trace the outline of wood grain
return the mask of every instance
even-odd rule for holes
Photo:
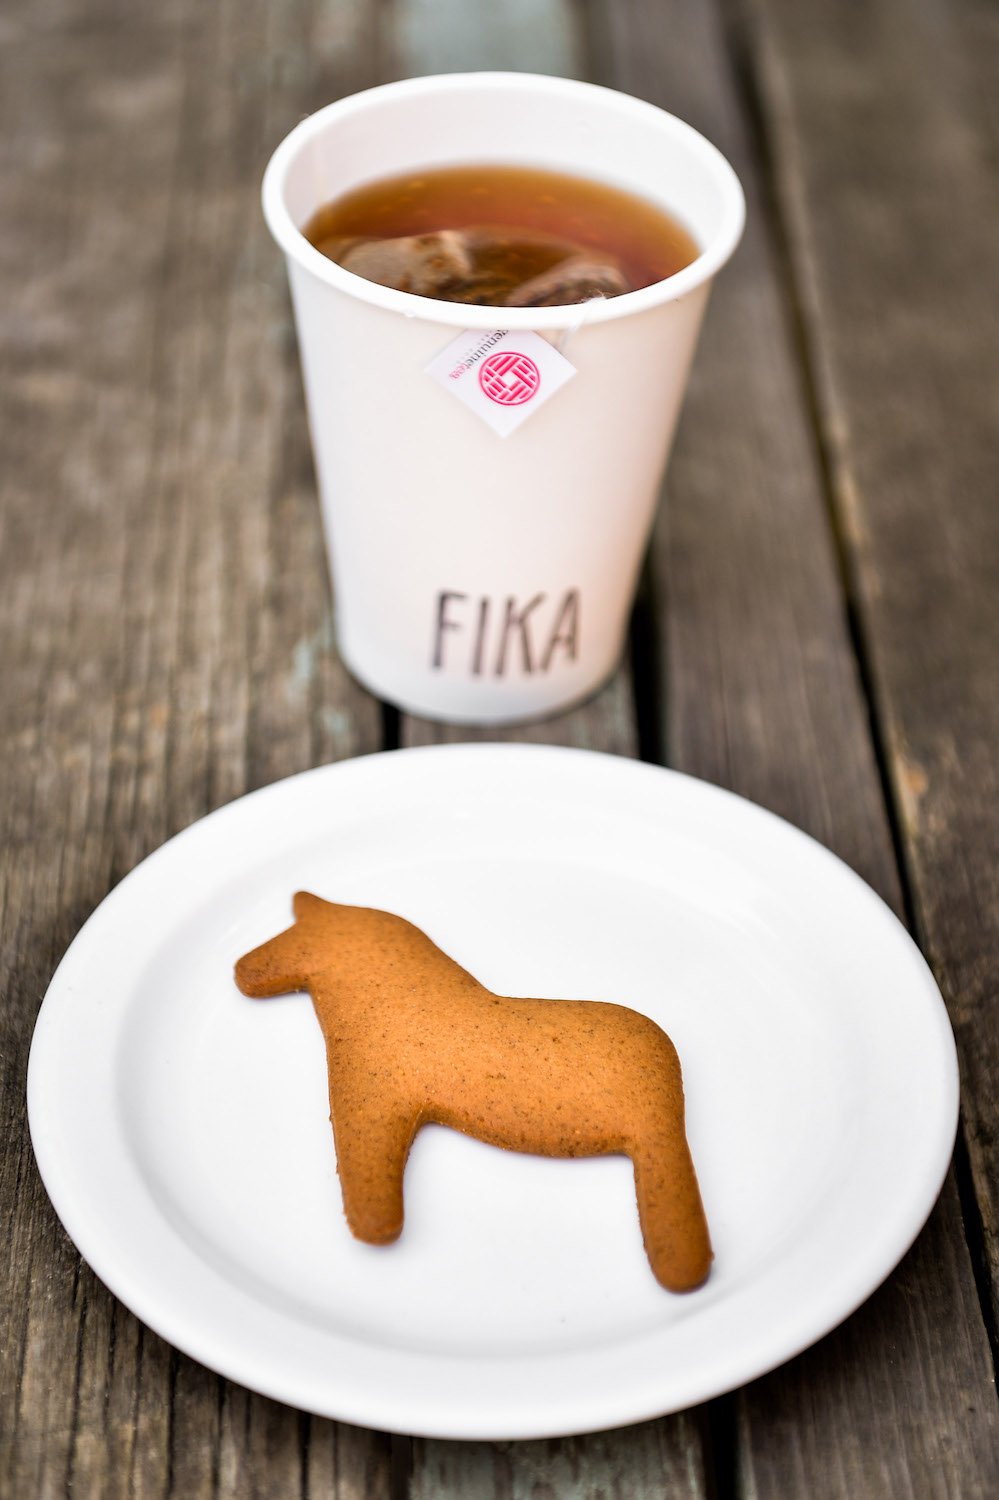
[[[860,1496],[872,1500],[989,1500],[997,1491],[999,1446],[994,1384],[968,1272],[966,1246],[955,1230],[961,1219],[952,1176],[916,1245],[882,1288],[838,1329],[788,1366],[748,1387],[739,1397],[738,1488],[751,1500],[789,1496]]]
[[[386,48],[400,77],[469,70],[527,71],[562,76],[577,76],[583,66],[583,37],[577,7],[572,0],[505,0],[501,5],[470,3],[466,0],[393,0]]]
[[[570,1439],[509,1443],[443,1443],[414,1440],[414,1469],[410,1500],[438,1500],[444,1496],[460,1496],[462,1500],[599,1500],[619,1495],[630,1500],[677,1500],[705,1494],[705,1477],[701,1462],[701,1434],[695,1414],[684,1414],[673,1419],[640,1424],[622,1430]]]
[[[283,271],[259,220],[258,181],[268,151],[318,97],[365,82],[362,5],[315,13],[307,6],[172,7],[166,12],[103,3],[73,14],[50,3],[6,7],[0,92],[5,399],[0,608],[0,711],[4,772],[0,788],[0,917],[4,986],[0,1025],[0,1100],[5,1131],[0,1194],[7,1229],[0,1256],[0,1494],[13,1500],[39,1496],[387,1495],[389,1450],[383,1437],[312,1420],[232,1387],[171,1350],[134,1320],[82,1265],[57,1224],[33,1166],[24,1113],[24,1072],[34,1015],[56,961],[94,905],[133,864],[180,827],[252,786],[322,761],[380,746],[379,709],[346,678],[331,648],[330,607]]]
[[[751,797],[805,828],[851,863],[898,911],[903,901],[853,647],[793,319],[785,291],[782,250],[768,195],[768,183],[721,16],[698,4],[673,4],[667,30],[657,5],[620,0],[597,11],[602,78],[675,110],[707,133],[733,161],[747,189],[749,215],[745,242],[718,283],[670,470],[666,508],[653,545],[652,574],[667,607],[657,613],[663,741],[674,764]],[[927,1234],[889,1283],[841,1333],[737,1398],[738,1443],[733,1481],[757,1496],[984,1495],[994,1480],[997,1425],[989,1356],[955,1190],[949,1183]]]
[[[473,742],[508,743],[525,742],[559,745],[631,756],[637,755],[638,737],[630,665],[625,661],[610,681],[588,702],[569,711],[532,724],[529,728],[498,726],[481,727],[451,726],[403,715],[401,728],[402,744],[416,745]]]
[[[999,518],[995,480],[999,274],[999,192],[994,103],[999,54],[999,30],[974,3],[936,7],[904,0],[879,0],[863,9],[827,2],[805,26],[797,6],[761,0],[746,39],[767,124],[813,368],[836,520],[843,545],[920,937],[948,1001],[962,1059],[964,1131],[983,1230],[993,1309],[999,1312],[999,1147],[994,1106],[999,1088],[999,576]]]

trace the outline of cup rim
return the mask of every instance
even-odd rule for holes
[[[711,279],[732,254],[741,236],[745,220],[745,199],[738,176],[722,153],[693,127],[663,109],[620,91],[587,82],[545,75],[504,71],[486,71],[422,76],[384,84],[340,98],[299,122],[276,148],[264,172],[261,204],[270,233],[284,253],[320,280],[353,297],[390,312],[450,326],[480,330],[492,329],[500,324],[510,330],[572,329],[637,314],[656,306],[676,301]],[[616,108],[637,118],[653,119],[683,141],[713,175],[723,194],[722,223],[696,260],[664,280],[617,297],[552,308],[502,308],[446,302],[385,287],[345,270],[311,245],[294,222],[285,202],[284,189],[288,172],[304,147],[336,121],[380,98],[410,96],[428,93],[510,88],[511,84],[555,95],[612,97]]]

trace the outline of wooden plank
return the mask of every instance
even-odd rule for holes
[[[788,1494],[858,1496],[873,1500],[992,1500],[999,1484],[999,1431],[986,1342],[975,1322],[974,1287],[969,1284],[966,1247],[954,1228],[961,1221],[956,1189],[950,1176],[937,1207],[912,1251],[884,1286],[839,1329],[793,1363],[740,1392],[739,1486],[750,1500],[783,1500]]]
[[[405,746],[469,742],[515,743],[528,740],[532,743],[562,745],[630,756],[637,755],[638,741],[630,668],[624,663],[610,682],[588,702],[570,711],[533,724],[529,728],[497,726],[451,726],[404,715],[400,736]]]
[[[0,1167],[0,1207],[6,1227],[0,1261],[0,1496],[26,1496],[387,1495],[389,1446],[381,1436],[310,1419],[232,1387],[171,1350],[134,1320],[82,1265],[56,1222],[34,1168],[24,1115],[24,1073],[34,1014],[55,964],[82,921],[120,875],[175,830],[250,787],[319,762],[381,745],[379,709],[344,676],[331,648],[329,600],[283,271],[259,218],[258,180],[269,150],[311,102],[366,82],[365,7],[258,4],[156,10],[108,4],[70,13],[52,2],[6,7],[0,98],[0,203],[5,221],[3,383],[9,407],[0,517],[0,732],[5,772],[0,785],[0,916],[4,1001],[0,1016],[0,1089],[5,1147]]]
[[[444,1443],[415,1440],[411,1500],[437,1500],[451,1494],[464,1500],[598,1500],[619,1495],[630,1500],[665,1500],[704,1493],[705,1480],[699,1457],[701,1436],[696,1415],[684,1414],[668,1421],[662,1420],[573,1439],[494,1443]]]
[[[672,5],[668,30],[649,0],[626,0],[621,4],[595,7],[601,80],[651,99],[699,128],[729,155],[747,191],[748,219],[744,240],[714,290],[667,481],[667,495],[652,551],[654,585],[664,606],[656,616],[662,736],[672,765],[750,796],[813,834],[854,866],[897,911],[901,897],[853,653],[847,631],[834,546],[829,531],[806,400],[781,287],[781,266],[768,230],[766,203],[716,13],[700,4]]]
[[[393,58],[400,77],[468,70],[526,71],[563,76],[577,76],[583,65],[581,30],[578,23],[578,8],[569,0],[505,0],[501,6],[466,0],[394,0],[392,32],[386,42],[386,52]]]
[[[994,311],[999,293],[999,168],[996,155],[995,79],[999,71],[999,27],[974,3],[945,5],[879,0],[862,10],[829,2],[806,27],[796,6],[765,0],[750,36],[751,55],[773,151],[782,210],[786,217],[822,417],[837,520],[846,552],[921,939],[947,998],[962,1057],[964,1132],[982,1227],[994,1315],[999,1313],[999,1138],[994,1128],[999,1069],[997,962],[999,955],[999,522],[994,480],[998,371]]]
[[[707,1491],[705,1432],[701,1423],[683,1414],[628,1429],[569,1440],[540,1443],[466,1444],[419,1440],[413,1443],[411,1490],[413,1496],[473,1500],[553,1495],[591,1498],[614,1493],[636,1497],[703,1497]],[[522,0],[505,7],[470,6],[459,0],[433,5],[434,25],[422,0],[403,0],[397,7],[398,26],[391,52],[401,73],[500,67],[574,75],[585,56],[578,12],[559,0]],[[526,728],[498,729],[454,728],[402,716],[401,741],[408,745],[482,740],[563,744],[626,755],[638,753],[638,733],[630,670],[627,661],[603,691],[577,709]]]
[[[672,5],[666,27],[660,6],[635,0],[597,5],[594,55],[602,64],[601,79],[646,96],[688,118],[726,150],[747,187],[749,222],[745,242],[717,288],[670,471],[666,517],[652,548],[654,577],[667,602],[658,645],[663,741],[674,764],[754,798],[810,831],[852,864],[898,911],[902,895],[843,602],[807,394],[799,368],[793,312],[782,289],[784,266],[770,211],[769,191],[718,12],[698,3]],[[925,1235],[884,1289],[834,1337],[736,1397],[738,1444],[729,1483],[755,1496],[980,1495],[992,1484],[997,1433],[987,1345],[953,1183],[949,1183]],[[868,50],[876,78],[887,37]]]

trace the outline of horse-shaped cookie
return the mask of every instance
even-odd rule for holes
[[[295,925],[246,955],[236,965],[236,983],[247,996],[262,998],[308,989],[326,1041],[332,1126],[346,1218],[355,1237],[376,1245],[397,1239],[403,1224],[403,1173],[412,1141],[423,1123],[438,1123],[509,1150],[566,1158],[621,1153],[633,1161],[641,1230],[652,1270],[663,1287],[686,1291],[704,1282],[713,1254],[684,1128],[684,1102],[679,1060],[670,1039],[650,1019],[625,1007],[603,1002],[512,998],[495,995],[435,946],[423,932],[401,917],[378,910],[335,904],[303,892],[294,896]]]

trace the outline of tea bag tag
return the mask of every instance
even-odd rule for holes
[[[577,373],[576,368],[551,343],[532,331],[515,332],[501,329],[490,332],[466,330],[449,343],[424,369],[444,389],[457,398],[502,437],[509,436]]]

